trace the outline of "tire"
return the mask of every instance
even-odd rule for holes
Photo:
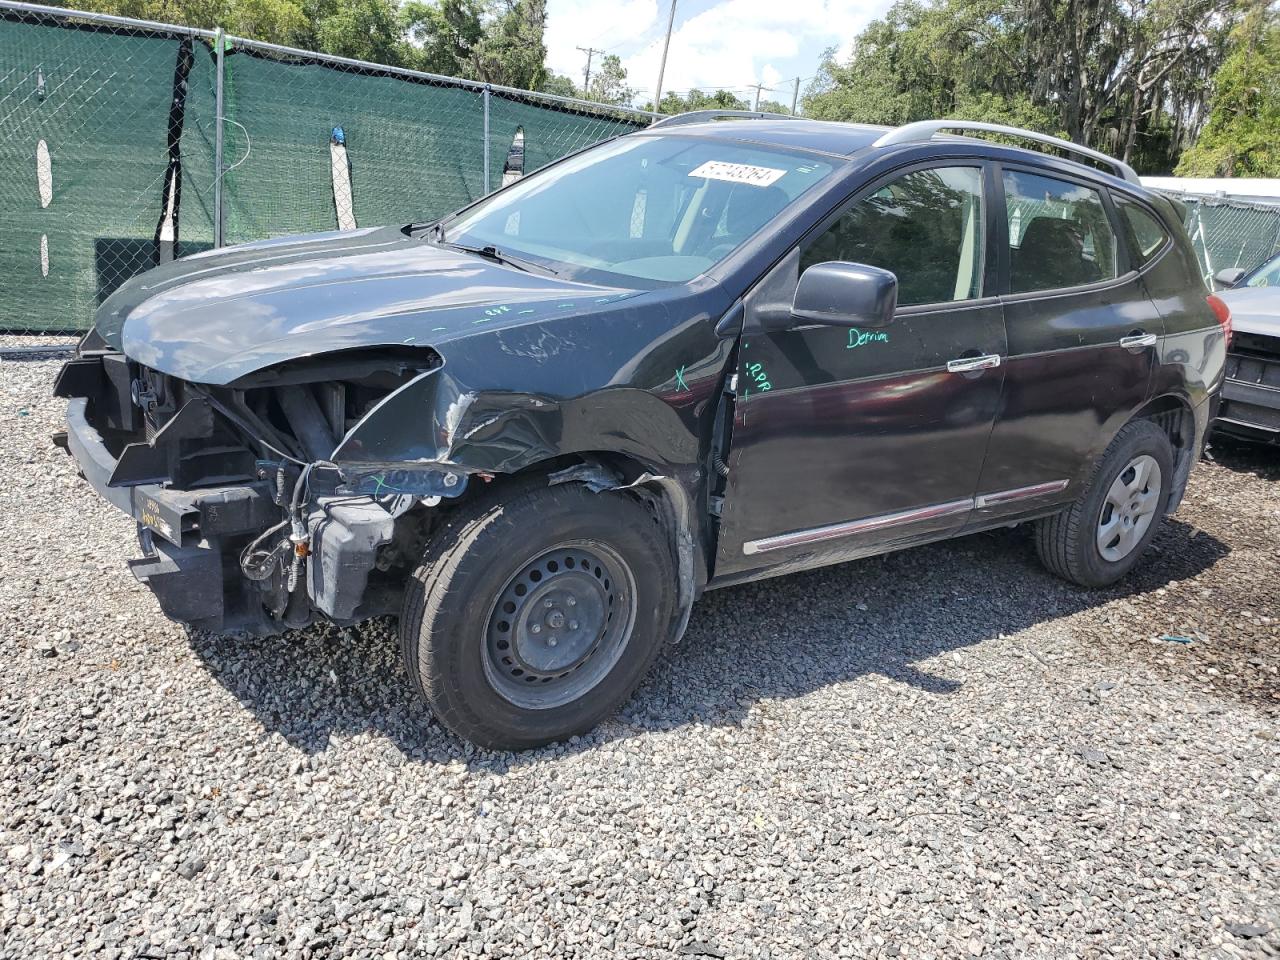
[[[409,675],[439,720],[455,734],[485,748],[519,750],[561,740],[591,729],[630,696],[651,665],[670,626],[676,601],[675,569],[666,538],[653,513],[627,494],[595,493],[572,483],[514,491],[509,500],[482,500],[460,514],[433,540],[407,586],[400,621],[402,648]]]
[[[1081,497],[1062,512],[1037,522],[1036,543],[1040,559],[1051,572],[1082,586],[1094,588],[1105,587],[1124,577],[1142,557],[1165,515],[1174,479],[1173,452],[1167,435],[1149,420],[1134,420],[1120,430],[1099,461]]]

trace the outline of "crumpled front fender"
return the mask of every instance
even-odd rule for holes
[[[447,358],[444,365],[422,374],[384,399],[345,435],[331,458],[341,466],[369,463],[438,463],[458,467],[470,472],[511,473],[562,455],[590,451],[612,451],[655,464],[696,462],[697,443],[671,406],[644,390],[618,386],[575,397],[477,388],[466,384]]]

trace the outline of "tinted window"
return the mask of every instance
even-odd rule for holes
[[[1087,187],[1054,178],[1018,172],[1004,172],[1004,182],[1010,251],[1011,292],[1016,293],[1083,285],[1116,277],[1116,241],[1099,192]]]
[[[857,262],[886,269],[898,276],[898,303],[904,305],[945,302],[980,297],[984,261],[982,171],[975,167],[947,167],[911,172],[853,203],[802,255],[801,270],[813,263],[833,261]]]
[[[640,135],[624,137],[527,176],[444,224],[446,241],[474,247],[494,246],[501,251],[546,264],[564,277],[590,276],[597,271],[643,280],[680,282],[693,278],[721,260],[832,171],[832,165],[809,155],[730,142],[681,137]]]
[[[1147,263],[1164,245],[1169,236],[1155,216],[1139,205],[1131,201],[1116,197],[1116,203],[1133,236],[1136,260],[1139,265]]]

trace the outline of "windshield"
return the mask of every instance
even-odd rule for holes
[[[727,142],[670,136],[635,136],[621,139],[569,159],[521,181],[444,223],[444,242],[475,248],[494,247],[499,253],[545,264],[563,276],[588,278],[597,270],[641,281],[684,282],[699,275],[733,251],[795,199],[831,173],[832,165],[804,154]]]
[[[1247,279],[1246,285],[1250,287],[1280,287],[1280,256],[1276,256],[1255,270]]]

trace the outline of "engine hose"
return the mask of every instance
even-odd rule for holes
[[[727,478],[730,473],[730,469],[718,453],[713,455],[713,467],[720,476]]]

